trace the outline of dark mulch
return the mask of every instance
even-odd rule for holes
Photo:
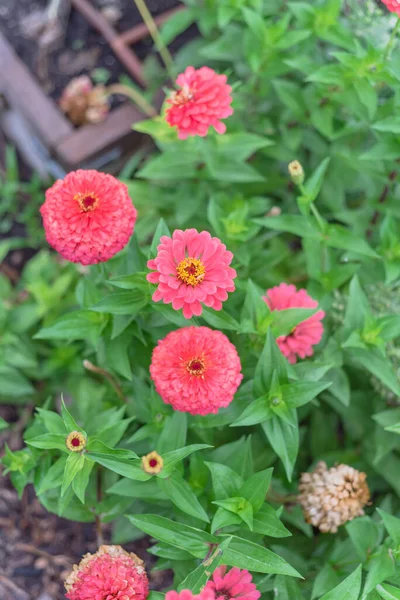
[[[74,564],[87,552],[95,552],[97,548],[95,528],[92,524],[75,523],[48,513],[39,503],[31,486],[27,486],[21,499],[19,499],[8,478],[0,476],[0,600],[61,600],[65,598],[63,582]],[[14,407],[0,406],[0,415],[8,421],[14,421],[13,428],[0,434],[0,447],[7,443],[14,451],[22,447],[21,433],[29,416],[29,411],[23,410],[20,417]],[[151,589],[161,589],[170,585],[170,574],[166,572],[149,572],[154,559],[146,550],[149,545],[149,540],[145,538],[132,543],[123,545],[125,549],[134,552],[145,561],[148,571]],[[110,542],[110,530],[105,530],[105,544]]]
[[[64,20],[65,36],[61,47],[49,51],[41,50],[28,17],[34,13],[43,9],[49,4],[49,0],[0,0],[0,29],[11,43],[18,54],[39,80],[44,90],[55,100],[59,99],[61,93],[72,77],[82,74],[89,74],[96,68],[108,69],[110,76],[109,83],[115,82],[126,72],[100,34],[90,26],[77,10],[72,9]],[[114,4],[120,7],[122,15],[115,27],[121,33],[142,21],[133,0],[91,0],[94,5],[101,8],[108,4]],[[180,0],[147,0],[148,7],[154,16],[181,4]],[[152,50],[153,44],[149,37],[135,45],[135,51],[142,61]],[[189,37],[194,37],[192,32]]]

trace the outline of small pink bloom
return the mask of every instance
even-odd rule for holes
[[[214,572],[211,578],[203,589],[213,591],[215,595],[215,600],[258,600],[262,594],[256,589],[256,585],[252,581],[252,575],[246,570],[241,570],[235,567],[228,571],[226,566],[219,566]]]
[[[207,135],[209,127],[213,126],[216,131],[221,134],[225,133],[227,127],[220,120],[228,117],[234,113],[230,105],[232,101],[230,94],[232,89],[227,83],[227,76],[218,74],[210,68],[205,66],[197,70],[190,66],[184,72],[178,76],[176,83],[181,89],[173,93],[167,101],[170,105],[166,112],[166,121],[171,126],[177,126],[179,139],[185,139],[189,136],[199,135],[203,137]]]
[[[217,310],[221,310],[222,304],[228,297],[228,292],[233,292],[235,288],[233,280],[236,276],[236,271],[229,266],[233,258],[233,254],[226,250],[226,246],[217,238],[213,237],[206,230],[200,233],[195,229],[175,230],[171,238],[165,236],[161,237],[156,258],[148,261],[147,266],[156,271],[147,275],[147,281],[159,285],[153,295],[153,299],[156,303],[161,300],[166,304],[172,303],[172,307],[176,310],[183,309],[183,314],[186,319],[190,319],[193,315],[200,316],[202,312],[202,304]]]
[[[396,13],[400,18],[400,0],[383,0],[381,1],[385,4],[389,11]]]
[[[226,407],[231,403],[243,377],[241,373],[241,363],[235,347],[222,332],[213,330],[207,327],[200,327],[190,326],[173,331],[160,341],[153,351],[150,373],[158,393],[166,404],[171,404],[174,410],[202,415],[217,413],[219,408]]]
[[[165,600],[215,600],[213,592],[205,587],[198,595],[194,595],[191,590],[187,589],[181,590],[180,592],[174,591],[170,591],[166,593]]]
[[[317,344],[321,341],[323,333],[323,326],[321,322],[325,315],[324,311],[320,310],[308,319],[296,326],[289,335],[278,337],[276,341],[283,355],[293,364],[297,361],[297,357],[304,358],[313,354],[313,346]],[[262,298],[264,299],[271,311],[278,311],[291,308],[318,308],[318,302],[309,296],[305,289],[296,290],[295,286],[283,283],[266,291],[266,296]]]
[[[95,554],[88,554],[84,556],[80,564],[75,566],[65,583],[67,593],[65,597],[69,600],[146,600],[148,593],[148,581],[143,562],[135,554],[126,552],[119,546],[108,546],[102,545]]]

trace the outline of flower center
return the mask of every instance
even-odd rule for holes
[[[205,267],[201,260],[192,257],[188,257],[183,260],[177,265],[176,270],[178,279],[187,285],[196,286],[204,280],[205,274]]]
[[[187,84],[186,84],[178,91],[174,92],[171,96],[171,100],[174,105],[183,105],[194,98],[194,94]]]
[[[150,467],[154,468],[155,467],[159,464],[158,463],[157,459],[154,458],[149,461],[149,463]]]
[[[189,361],[186,365],[186,369],[188,373],[196,377],[198,377],[202,376],[206,369],[204,361],[202,358],[194,358]]]
[[[79,446],[81,442],[79,439],[80,438],[74,438],[71,440],[71,444],[75,447]]]
[[[80,207],[83,212],[93,211],[97,206],[99,202],[98,196],[95,193],[90,192],[86,193],[78,193],[74,196],[74,200],[78,202]]]

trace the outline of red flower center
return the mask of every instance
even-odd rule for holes
[[[80,207],[83,212],[93,211],[97,206],[99,202],[98,196],[94,193],[89,192],[87,193],[78,193],[74,196],[74,200],[78,202]]]
[[[190,374],[196,376],[194,377],[198,377],[202,376],[206,369],[205,367],[204,360],[201,358],[194,358],[189,361],[186,365],[186,369],[189,373]]]
[[[80,442],[79,438],[73,438],[71,441],[72,446],[76,447],[80,446],[81,440]]]
[[[152,468],[156,467],[158,463],[157,459],[153,458],[154,459],[150,459],[149,464],[151,468]]]
[[[190,89],[188,85],[184,85],[179,91],[173,93],[171,97],[172,103],[175,105],[183,105],[194,98],[194,90]]]

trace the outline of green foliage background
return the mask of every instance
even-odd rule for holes
[[[40,239],[36,210],[41,196],[35,180],[28,191],[37,199],[22,217],[40,250],[27,264],[16,287],[0,276],[0,401],[38,407],[25,433],[26,449],[13,453],[6,448],[2,461],[20,494],[30,481],[45,507],[72,520],[113,522],[113,541],[121,544],[147,534],[156,541],[149,551],[157,557],[157,569],[173,568],[175,588],[199,590],[210,572],[220,563],[250,569],[264,598],[344,600],[400,598],[398,559],[400,548],[400,236],[399,190],[396,182],[400,149],[400,49],[389,36],[397,20],[373,2],[253,0],[186,0],[187,10],[174,16],[161,30],[167,44],[194,21],[202,34],[177,53],[175,69],[206,64],[227,75],[233,87],[234,109],[226,135],[180,141],[160,117],[136,126],[155,140],[155,153],[141,161],[136,158],[121,172],[140,215],[128,248],[106,264],[83,269],[59,260]],[[152,286],[145,281],[147,259],[155,255],[159,237],[177,228],[206,229],[221,239],[234,254],[234,266],[238,271],[237,288],[219,313],[208,309],[192,322],[223,330],[238,348],[245,378],[232,404],[215,415],[196,417],[174,412],[161,401],[150,382],[148,370],[154,345],[170,331],[188,324],[181,313],[151,301]],[[320,461],[349,464],[367,473],[372,499],[365,516],[348,523],[335,534],[320,534],[307,524],[294,499],[300,474]],[[288,332],[311,313],[298,310],[270,313],[261,297],[267,288],[285,281],[307,289],[326,313],[324,338],[312,358],[289,366],[278,350],[274,338]],[[8,176],[2,181],[2,214],[13,214],[12,195],[20,191],[14,161],[9,157]],[[89,437],[85,454],[70,454],[64,445],[67,433],[82,428]],[[155,449],[164,457],[164,471],[152,477],[141,469],[140,457]],[[298,158],[307,174],[303,188],[297,189],[288,178],[287,163]],[[20,243],[8,240],[0,245],[2,255]]]

